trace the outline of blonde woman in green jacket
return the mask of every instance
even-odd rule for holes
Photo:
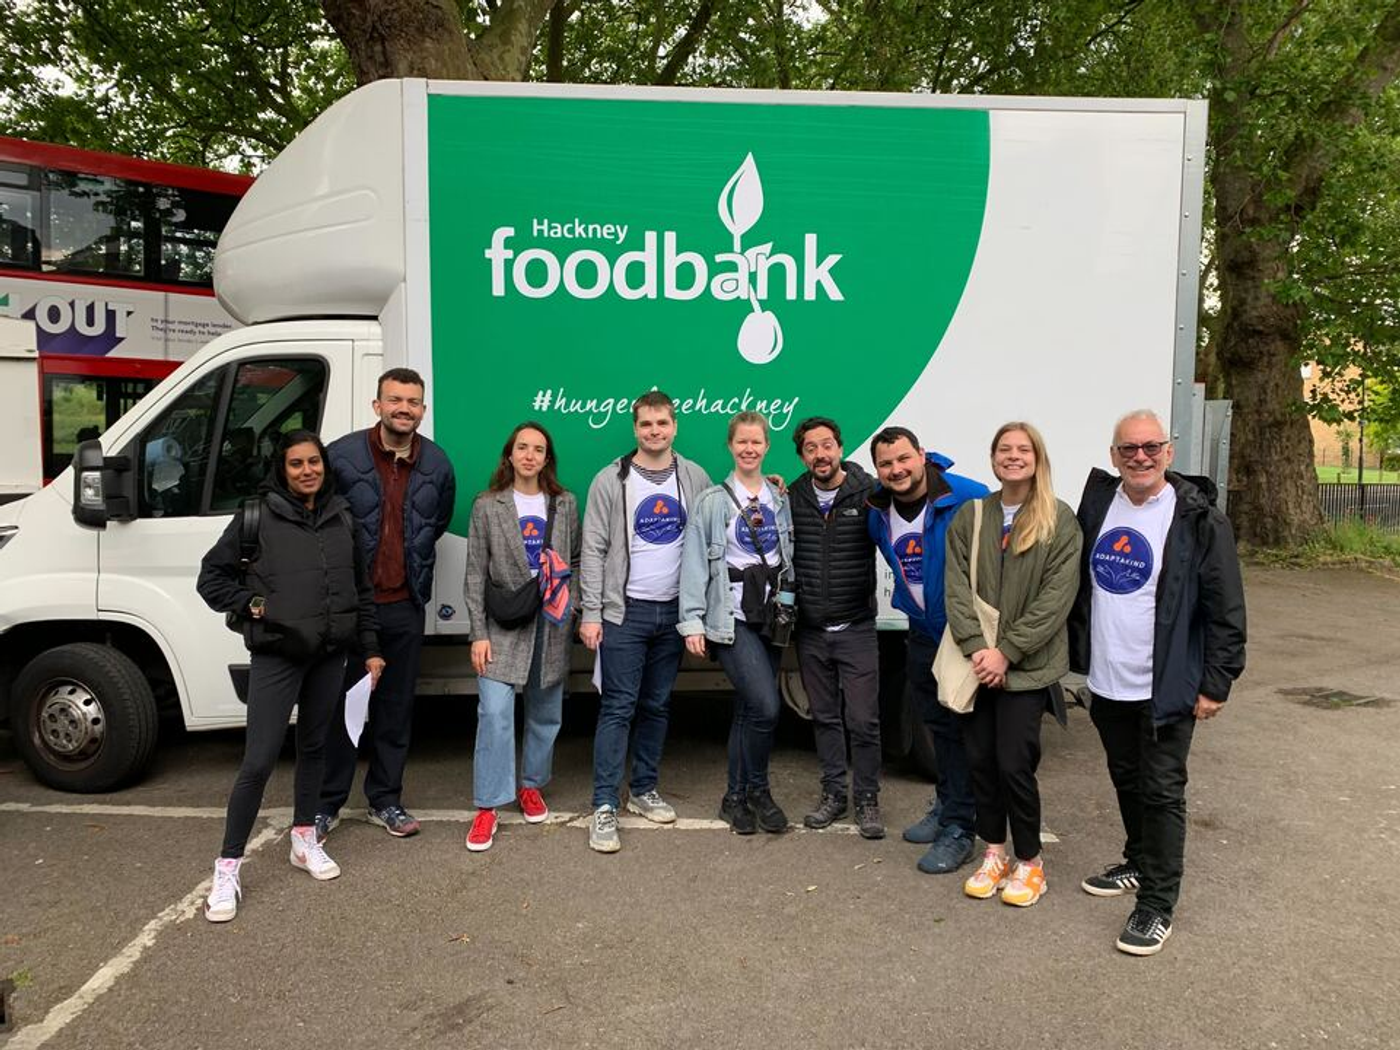
[[[1067,619],[1077,591],[1081,535],[1073,510],[1054,497],[1049,460],[1041,434],[1027,422],[1009,422],[998,429],[991,445],[992,468],[1002,488],[983,499],[983,521],[978,548],[978,594],[1001,613],[994,646],[983,636],[969,584],[975,516],[971,502],[959,511],[948,531],[945,570],[945,595],[949,630],[965,655],[970,656],[980,684],[972,712],[960,716],[976,804],[976,832],[988,846],[981,867],[963,884],[967,896],[986,900],[1000,892],[1004,903],[1025,907],[1035,904],[1047,889],[1040,842],[1041,804],[1036,774],[1041,754],[1040,723],[1047,706],[1064,722],[1064,706],[1059,681],[1068,671]],[[1008,824],[1015,856],[1014,865],[1007,851]]]

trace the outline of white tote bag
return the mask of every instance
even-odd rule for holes
[[[970,658],[963,654],[952,634],[951,625],[946,625],[931,669],[938,684],[938,700],[944,706],[957,713],[966,713],[972,710],[979,684]],[[983,635],[989,647],[994,647],[996,643],[1000,612],[977,594],[977,570],[980,552],[980,537],[983,514],[982,499],[974,501],[974,524],[970,560],[970,581],[974,605]]]

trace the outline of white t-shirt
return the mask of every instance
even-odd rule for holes
[[[674,466],[665,481],[658,483],[648,480],[633,463],[626,481],[627,521],[630,537],[630,569],[626,592],[627,596],[635,599],[655,601],[670,601],[678,596],[686,512],[681,502],[678,478]]]
[[[750,492],[732,475],[724,482],[741,504],[742,510],[737,509],[727,529],[726,562],[728,567],[740,569],[763,562],[775,568],[780,564],[781,556],[778,552],[778,534],[776,520],[776,506],[768,486],[764,485],[758,496],[757,515],[763,520],[756,524],[752,532],[746,520],[755,517]],[[743,588],[742,582],[730,582],[735,619],[746,620],[741,608]],[[762,551],[762,558],[754,544],[752,533],[756,532]],[[767,599],[767,587],[763,598]]]
[[[544,545],[544,536],[547,524],[547,497],[543,492],[529,496],[513,489],[513,496],[518,516],[522,540],[532,576],[538,576],[541,552]]]
[[[1001,534],[1001,548],[1004,553],[1009,547],[1010,534],[1014,523],[1014,518],[1020,509],[1020,505],[1011,505],[1003,504],[1003,518]]]
[[[813,490],[820,509],[824,516],[829,517],[840,487],[828,490],[820,487],[813,482]],[[849,623],[825,625],[822,629],[829,633],[843,631],[849,627]]]
[[[912,522],[906,521],[892,502],[887,514],[891,539],[891,547],[895,555],[904,580],[911,595],[919,608],[924,609],[923,547],[924,539],[924,519],[928,509],[926,503]]]
[[[1114,700],[1137,701],[1152,698],[1156,594],[1165,542],[1174,516],[1176,493],[1170,483],[1140,506],[1134,504],[1118,486],[1090,555],[1090,571],[1092,575],[1091,654],[1087,683],[1093,694]]]

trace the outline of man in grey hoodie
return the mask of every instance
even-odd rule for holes
[[[654,389],[637,398],[632,407],[637,448],[601,469],[590,486],[583,524],[580,575],[582,617],[579,636],[586,646],[598,653],[601,673],[601,702],[594,749],[594,811],[588,845],[606,854],[620,849],[617,816],[630,736],[632,759],[628,810],[658,823],[673,823],[677,814],[657,791],[659,765],[668,725],[670,695],[682,658],[683,640],[676,630],[682,542],[688,509],[711,481],[703,469],[673,452],[676,421],[673,399]]]

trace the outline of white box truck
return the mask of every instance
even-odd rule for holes
[[[329,108],[271,164],[244,198],[220,241],[214,276],[221,303],[247,326],[214,339],[76,457],[69,477],[0,511],[0,679],[17,748],[43,782],[69,790],[104,791],[135,777],[152,754],[160,711],[176,711],[190,730],[240,725],[248,659],[240,641],[194,593],[199,560],[259,478],[279,431],[307,425],[328,439],[370,423],[376,377],[391,365],[416,367],[428,380],[426,431],[453,457],[462,495],[440,554],[422,691],[469,691],[472,679],[462,635],[463,534],[473,493],[484,485],[510,427],[533,417],[553,431],[564,482],[579,494],[606,460],[631,447],[630,399],[656,386],[676,399],[679,448],[720,477],[728,468],[724,423],[740,408],[766,413],[775,431],[769,467],[792,478],[800,469],[788,435],[804,415],[833,415],[843,427],[848,455],[866,462],[867,439],[887,421],[907,425],[967,473],[989,480],[987,442],[1001,421],[1029,418],[1045,431],[1061,493],[1073,503],[1086,470],[1105,460],[1113,422],[1124,410],[1150,406],[1172,421],[1180,455],[1189,457],[1205,111],[1204,102],[650,89],[402,80],[364,86]],[[890,635],[888,729],[896,751],[910,742],[896,636]],[[693,668],[694,683],[719,686],[713,670]]]

